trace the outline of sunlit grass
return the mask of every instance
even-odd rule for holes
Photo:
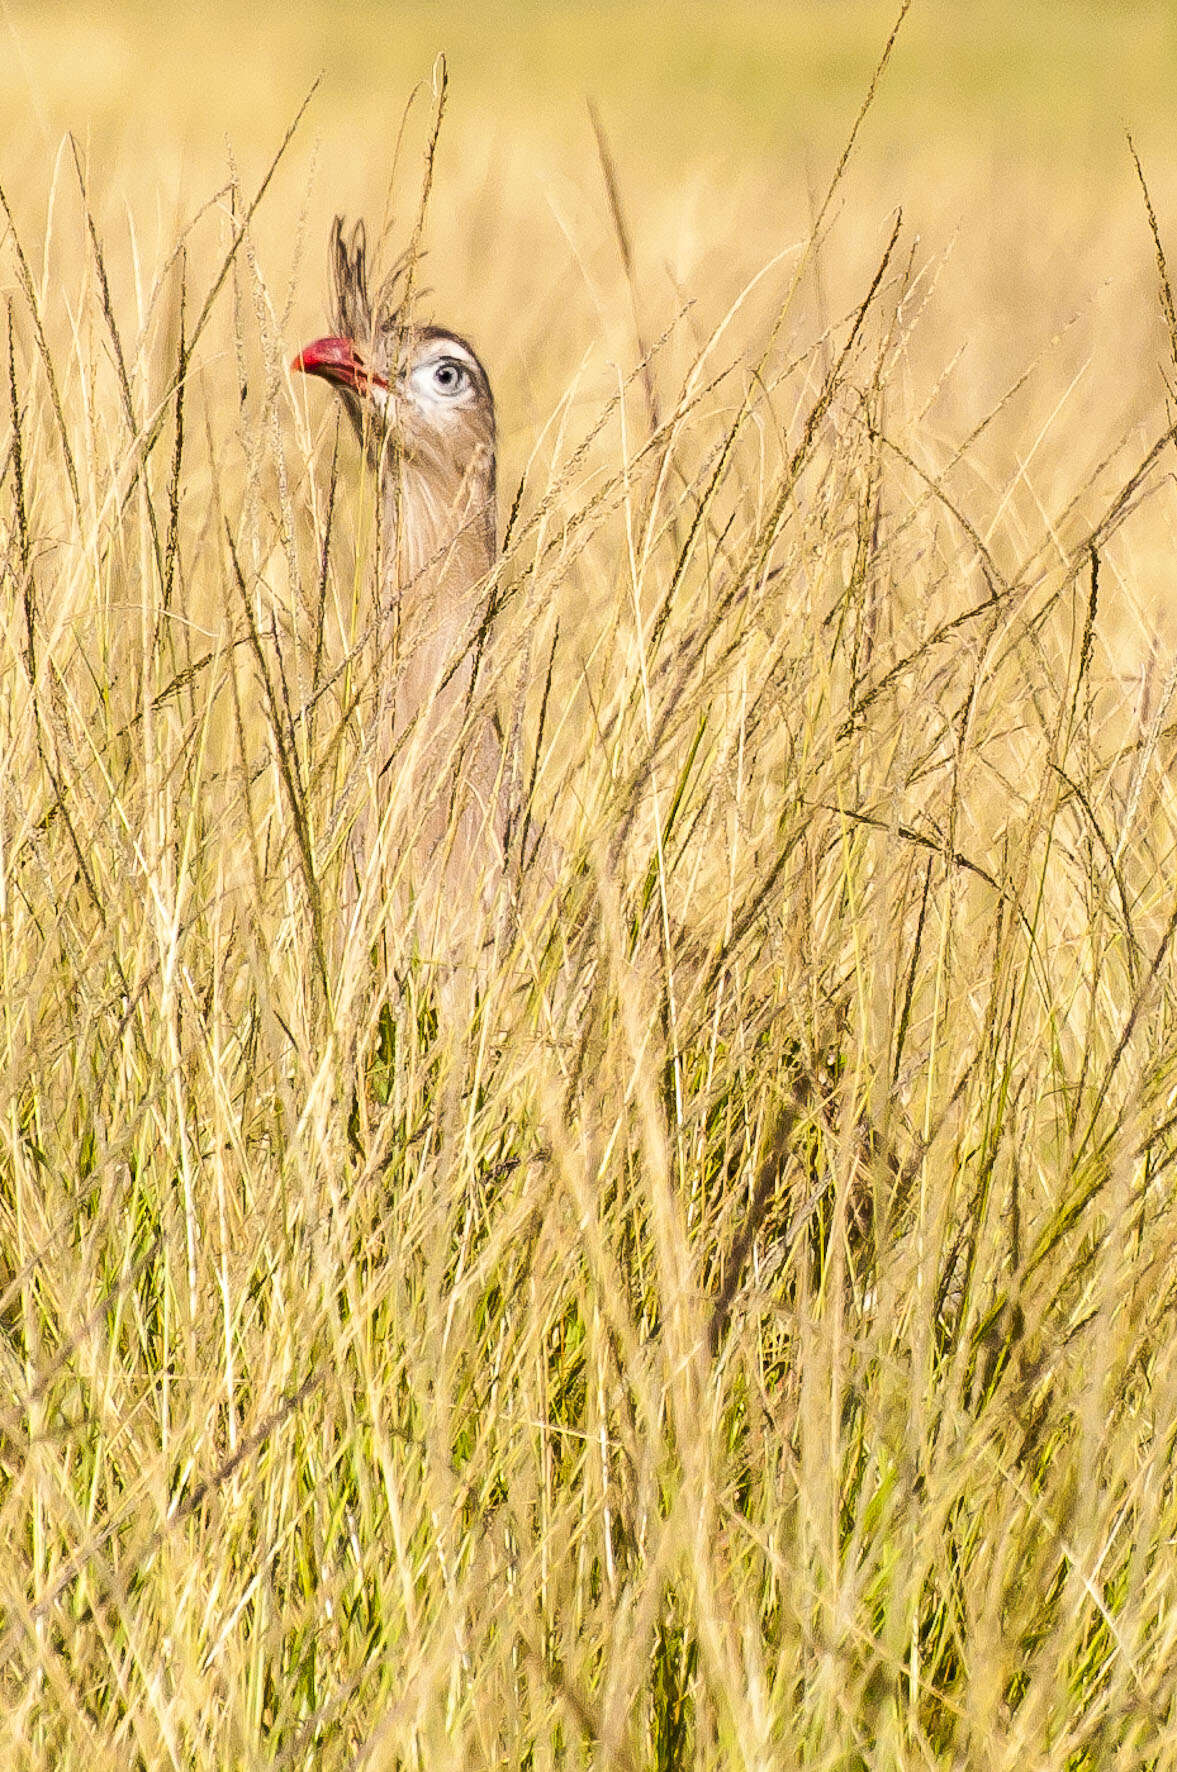
[[[669,185],[622,127],[620,86],[603,91],[601,129],[516,153],[451,93],[426,234],[430,313],[471,333],[493,371],[503,427],[501,606],[481,685],[518,741],[521,792],[547,841],[468,1001],[424,960],[404,877],[422,815],[373,751],[382,649],[372,595],[371,484],[327,390],[289,383],[289,355],[322,325],[326,218],[363,209],[390,257],[412,226],[434,91],[417,100],[398,159],[362,138],[381,55],[357,77],[355,124],[333,73],[261,186],[303,91],[305,31],[342,50],[331,10],[295,14],[232,156],[197,127],[167,168],[128,152],[154,101],[43,158],[24,141],[1,240],[0,621],[0,1763],[17,1767],[423,1766],[1161,1767],[1173,1762],[1174,1534],[1174,706],[1168,344],[1148,223],[1129,159],[1088,204],[1071,184],[961,159],[934,191],[870,150],[823,205],[826,175],[751,161],[735,185],[702,156]],[[60,96],[37,59],[53,19],[23,28],[47,129]],[[829,11],[828,58],[878,17],[868,8]],[[566,47],[589,26],[573,8],[526,16]],[[870,56],[838,77],[848,131],[870,76]],[[1106,17],[1078,7],[1070,53],[1105,41]],[[1160,28],[1146,7],[1123,10],[1125,40]],[[663,76],[682,82],[697,50],[683,37]],[[399,55],[434,30],[406,11]],[[787,7],[764,30],[803,30]]]

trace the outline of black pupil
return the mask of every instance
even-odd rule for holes
[[[444,363],[439,365],[435,373],[435,378],[437,385],[448,391],[455,389],[459,385],[461,374],[459,366],[453,363]]]

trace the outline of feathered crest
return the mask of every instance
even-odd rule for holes
[[[343,216],[336,216],[333,221],[329,250],[329,260],[334,290],[333,326],[341,335],[360,341],[370,340],[377,331],[390,331],[398,322],[398,292],[405,281],[411,256],[407,251],[397,259],[379,288],[374,307],[369,295],[368,282],[366,229],[362,219],[355,222],[349,236],[345,236]]]
[[[337,215],[333,222],[329,252],[329,258],[334,288],[334,327],[343,336],[362,341],[370,338],[373,330],[371,305],[368,291],[366,230],[362,220],[357,221],[350,233],[350,241],[345,237],[343,217]]]

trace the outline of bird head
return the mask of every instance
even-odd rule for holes
[[[435,499],[452,499],[462,487],[493,504],[495,451],[494,403],[487,374],[469,342],[445,328],[410,323],[396,299],[406,266],[398,264],[373,305],[368,292],[365,231],[361,221],[346,240],[339,216],[332,228],[330,255],[334,289],[333,334],[314,340],[293,359],[292,370],[321,377],[336,387],[362,441],[384,462],[394,461],[404,473],[423,475]]]

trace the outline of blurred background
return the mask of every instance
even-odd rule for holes
[[[131,0],[96,6],[41,1],[0,10],[4,120],[0,180],[48,285],[66,287],[83,237],[65,132],[79,142],[119,305],[138,300],[192,218],[234,172],[253,189],[314,82],[320,81],[254,226],[258,256],[291,350],[323,327],[327,298],[324,246],[331,215],[364,213],[392,257],[416,214],[436,59],[445,54],[450,86],[425,239],[434,316],[470,335],[490,365],[499,401],[505,485],[513,480],[561,398],[587,402],[687,313],[696,340],[777,253],[785,267],[766,293],[767,312],[820,204],[898,13],[897,0],[732,0],[729,4],[373,3],[150,5]],[[1132,132],[1165,234],[1177,202],[1174,160],[1177,11],[1163,0],[914,0],[859,138],[792,335],[798,350],[857,300],[900,209],[919,301],[902,396],[935,471],[989,418],[969,458],[979,524],[1027,499],[1032,522],[1072,499],[1106,457],[1163,423],[1168,348],[1148,222],[1127,139]],[[1162,622],[1168,531],[1138,538],[1133,581]],[[627,277],[588,103],[599,112],[633,253]],[[12,288],[11,258],[0,253],[0,278]]]
[[[82,129],[105,154],[132,148],[181,158],[231,135],[241,147],[266,143],[321,71],[318,129],[350,133],[361,165],[395,134],[407,91],[442,49],[449,59],[457,100],[477,114],[491,137],[542,136],[571,148],[586,93],[607,105],[637,164],[673,179],[689,161],[745,165],[749,159],[827,153],[840,145],[898,9],[897,0],[736,0],[730,4],[586,4],[507,0],[484,6],[435,0],[377,4],[330,0],[321,3],[153,5],[124,0],[101,4],[5,4],[7,135]],[[1034,156],[1061,177],[1100,165],[1121,148],[1124,126],[1165,128],[1177,66],[1177,21],[1164,0],[916,0],[874,118],[872,152],[899,158]]]
[[[476,323],[480,291],[462,289],[464,263],[483,275],[482,239],[505,241],[523,220],[545,252],[526,266],[535,304],[575,257],[588,278],[606,208],[587,100],[600,109],[647,284],[727,269],[726,283],[805,230],[808,209],[838,160],[898,11],[897,0],[741,0],[728,4],[587,4],[505,0],[491,6],[424,0],[172,5],[7,0],[0,12],[4,137],[0,176],[13,199],[45,195],[65,131],[85,149],[94,193],[133,208],[141,232],[149,222],[139,198],[151,191],[164,232],[208,194],[210,179],[233,151],[246,185],[263,169],[312,83],[320,82],[285,168],[275,227],[305,211],[314,230],[391,186],[409,98],[444,52],[450,75],[449,121],[442,140],[429,245],[446,261],[441,287],[460,292]],[[1152,261],[1125,133],[1131,129],[1158,200],[1169,198],[1177,75],[1177,12],[1162,0],[914,0],[858,145],[844,199],[861,231],[897,205],[930,252],[953,245],[955,305],[981,328],[1017,321],[1031,352],[1080,307]]]

